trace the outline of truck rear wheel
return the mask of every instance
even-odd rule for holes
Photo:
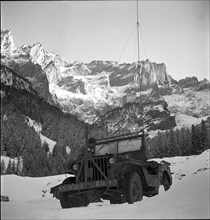
[[[125,202],[131,203],[131,204],[137,201],[141,201],[143,198],[143,194],[141,178],[139,176],[136,172],[130,172],[125,175],[124,186],[124,190],[123,195],[124,193]]]
[[[162,185],[164,186],[165,191],[167,191],[170,187],[169,178],[167,174],[165,172],[163,175]]]

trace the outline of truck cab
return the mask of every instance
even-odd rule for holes
[[[163,161],[159,163],[152,161],[148,161],[145,154],[145,136],[144,131],[138,131],[140,132],[131,133],[97,140],[93,138],[87,139],[84,153],[78,157],[76,161],[67,162],[66,167],[66,173],[73,175],[65,179],[63,183],[51,188],[50,193],[59,200],[62,208],[67,208],[85,206],[92,202],[100,201],[100,199],[109,200],[111,204],[123,203],[125,202],[132,203],[143,200],[143,196],[152,196],[157,195],[160,185],[164,186],[165,190],[168,190],[172,184],[172,180],[170,167],[170,163]]]

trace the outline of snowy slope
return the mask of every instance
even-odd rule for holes
[[[34,127],[35,131],[39,134],[41,141],[42,145],[45,141],[47,143],[49,147],[49,151],[52,153],[54,147],[56,143],[56,142],[50,139],[42,134],[41,135],[42,128],[41,124],[39,124],[35,121],[31,119],[31,118],[27,116],[26,118],[29,126]]]
[[[15,175],[11,175],[1,176],[1,189],[2,195],[8,195],[10,199],[10,202],[2,203],[2,208],[1,217],[4,219],[105,219],[114,218],[125,219],[156,218],[181,218],[210,218],[209,209],[209,158],[210,150],[207,150],[200,155],[184,157],[163,158],[167,161],[171,163],[171,168],[173,173],[173,184],[170,190],[165,193],[161,187],[159,195],[150,198],[144,197],[143,201],[132,204],[122,204],[110,205],[109,201],[103,201],[103,203],[97,203],[91,204],[87,207],[67,209],[63,210],[60,206],[59,201],[51,196],[49,193],[49,189],[53,186],[58,184],[66,177],[63,175],[39,178],[19,177]]]
[[[210,116],[205,116],[200,118],[198,118],[191,116],[183,114],[177,114],[175,115],[176,127],[173,129],[181,129],[183,127],[187,127],[191,128],[192,125],[197,125],[201,123],[203,121],[201,120],[206,121],[208,117],[210,117]]]
[[[17,165],[18,160],[19,159],[15,158],[14,159],[7,156],[2,156],[1,154],[1,162],[3,160],[5,164],[5,168],[7,168],[9,163],[9,160],[11,160],[12,165],[14,161],[15,165]]]

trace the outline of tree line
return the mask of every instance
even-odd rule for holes
[[[17,162],[13,161],[10,159],[8,164],[6,168],[5,162],[2,158],[1,163],[1,175],[8,174],[15,174],[21,176],[39,177],[55,175],[62,174],[65,172],[65,163],[67,160],[67,154],[65,149],[60,146],[56,144],[53,149],[52,152],[49,152],[49,147],[48,145],[45,141],[44,144],[40,146],[38,145],[34,145],[24,149],[23,154],[17,158]]]
[[[192,125],[191,128],[186,127],[183,127],[179,129],[174,130],[174,129],[167,130],[163,132],[158,131],[157,135],[155,137],[149,138],[147,140],[147,156],[150,158],[158,158],[178,156],[183,156],[196,155],[201,153],[205,150],[209,148],[210,148],[210,118],[209,116],[206,122],[202,120],[201,124],[197,125],[198,126]]]
[[[201,124],[196,126],[192,125],[191,129],[186,127],[182,127],[179,131],[178,129],[174,130],[172,129],[161,132],[159,131],[155,137],[146,139],[147,155],[148,159],[153,158],[158,158],[180,156],[185,156],[196,155],[201,153],[210,147],[210,116],[206,122],[202,120]],[[63,174],[65,171],[65,162],[73,157],[71,154],[71,156],[67,155],[66,149],[66,145],[61,142],[56,144],[51,153],[49,150],[49,146],[45,141],[42,145],[39,138],[33,138],[34,141],[33,144],[28,145],[22,150],[22,155],[18,155],[16,163],[10,160],[8,165],[6,168],[4,160],[1,161],[1,174],[14,174],[24,176],[39,177],[53,175]],[[79,151],[79,148],[76,150]]]

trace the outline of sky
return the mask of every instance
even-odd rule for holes
[[[42,44],[45,51],[57,53],[61,58],[70,63],[77,61],[81,62],[88,63],[94,60],[115,61],[122,63],[130,63],[138,61],[137,52],[137,30],[136,26],[137,16],[137,12],[136,1],[122,1],[1,1],[1,28],[11,30],[13,36],[15,47],[19,47],[24,44],[28,45],[32,45],[38,42]],[[148,59],[152,62],[161,63],[165,63],[166,67],[167,73],[177,80],[187,77],[195,76],[200,80],[205,78],[209,79],[209,22],[210,18],[209,11],[209,0],[161,0],[147,1],[139,0],[138,3],[140,30],[140,60]]]

